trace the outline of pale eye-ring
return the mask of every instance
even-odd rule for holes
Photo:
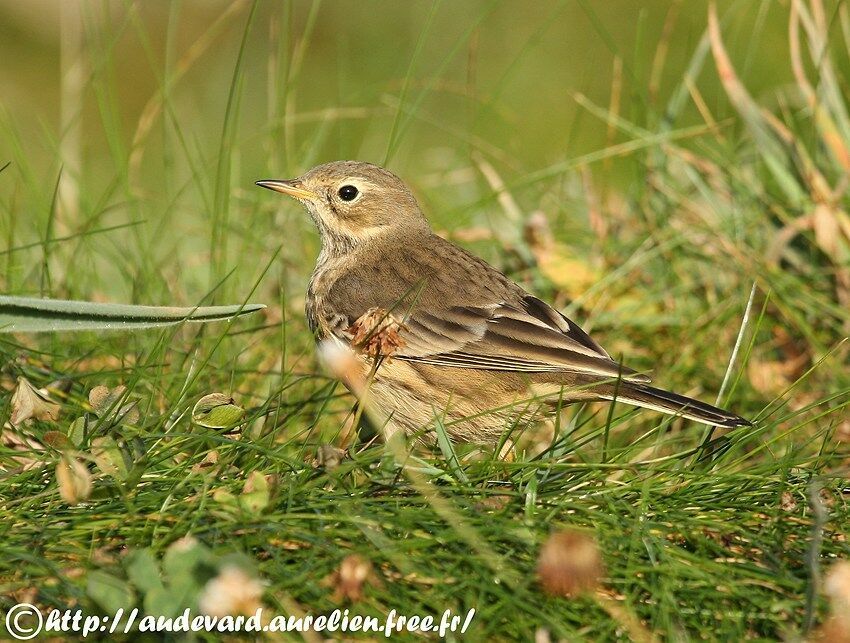
[[[358,189],[354,185],[346,184],[339,188],[338,193],[339,197],[344,201],[352,201],[357,197],[359,193]]]

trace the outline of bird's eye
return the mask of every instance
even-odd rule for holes
[[[352,201],[358,196],[359,192],[355,186],[351,185],[344,185],[338,189],[338,193],[339,197],[344,201]]]

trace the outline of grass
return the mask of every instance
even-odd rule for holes
[[[130,4],[101,24],[92,5],[82,15],[87,68],[77,120],[39,131],[10,104],[3,105],[0,186],[0,279],[4,293],[176,305],[262,301],[269,309],[232,323],[133,334],[2,336],[0,418],[11,416],[11,389],[22,375],[61,403],[61,417],[5,430],[0,455],[0,606],[26,600],[46,608],[74,605],[94,614],[118,607],[194,606],[207,582],[231,562],[264,580],[263,602],[273,614],[325,613],[339,605],[337,569],[353,553],[372,564],[373,577],[349,611],[372,615],[478,611],[466,639],[529,639],[538,629],[565,640],[802,638],[830,614],[819,580],[837,559],[846,559],[848,439],[850,293],[846,182],[850,127],[847,115],[847,5],[812,2],[787,8],[745,3],[702,23],[688,44],[646,32],[654,21],[641,11],[633,55],[608,31],[622,29],[606,11],[581,2],[579,10],[616,61],[610,91],[588,86],[574,95],[569,151],[524,157],[521,116],[512,108],[530,66],[557,73],[545,52],[559,32],[561,5],[527,18],[509,65],[498,65],[482,54],[505,29],[505,5],[482,3],[474,24],[451,30],[455,8],[438,4],[417,15],[407,58],[361,67],[343,54],[362,47],[340,7],[232,3],[219,20],[191,24],[194,46],[177,37],[188,22],[178,6],[160,19]],[[383,159],[413,184],[436,228],[485,257],[536,294],[557,305],[635,369],[652,369],[659,386],[725,405],[756,423],[726,435],[622,405],[568,407],[547,427],[529,427],[513,462],[457,444],[400,457],[378,442],[357,441],[337,466],[316,464],[317,452],[340,442],[353,399],[319,367],[303,315],[303,292],[318,249],[317,237],[296,207],[251,186],[254,180],[342,156]],[[568,599],[544,594],[536,579],[537,554],[549,534],[567,527],[593,534],[606,564],[600,594]],[[220,390],[246,410],[246,423],[236,430],[206,428],[190,421],[198,398]],[[155,88],[129,123],[120,95],[129,88],[120,49],[136,42]],[[785,41],[788,81],[756,94],[755,42]],[[60,494],[55,471],[62,458],[80,458],[93,483],[86,499]],[[139,412],[132,422],[88,402],[92,388],[122,385]],[[200,543],[193,568],[173,548],[189,534]],[[551,109],[552,123],[568,117],[542,92],[528,110]],[[74,149],[72,131],[83,122],[93,148]],[[184,84],[218,96],[199,106]],[[322,49],[329,24],[337,26],[336,50]],[[351,84],[351,71],[381,82]],[[374,22],[399,20],[396,8]],[[311,93],[320,76],[324,94]]]

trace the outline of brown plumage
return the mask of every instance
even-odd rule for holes
[[[317,166],[298,179],[258,181],[258,185],[292,196],[304,204],[321,233],[322,247],[307,293],[307,319],[318,340],[330,340],[357,349],[361,378],[370,374],[376,358],[375,347],[392,346],[391,354],[379,359],[369,390],[369,399],[384,415],[387,430],[421,435],[439,415],[452,438],[493,445],[514,421],[536,418],[552,401],[617,400],[717,426],[732,427],[750,424],[739,416],[692,399],[648,386],[649,378],[619,364],[575,323],[526,291],[483,260],[434,234],[410,191],[399,178],[381,167],[362,162],[344,161]],[[394,337],[375,340],[374,333],[392,332]],[[372,333],[364,330],[365,320],[375,327]]]

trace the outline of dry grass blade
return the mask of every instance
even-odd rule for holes
[[[710,42],[720,80],[730,100],[743,119],[762,151],[762,157],[786,194],[795,203],[804,203],[807,194],[800,187],[794,171],[794,161],[802,161],[808,170],[812,164],[805,161],[805,153],[798,159],[799,147],[795,146],[793,134],[777,119],[758,106],[738,77],[723,43],[717,15],[716,5],[712,3],[709,9],[709,17],[708,21]],[[812,181],[816,181],[819,173],[813,171],[811,175]],[[802,176],[810,176],[803,170]],[[820,185],[824,181],[817,181]]]
[[[826,107],[822,105],[816,91],[811,85],[806,74],[800,49],[800,25],[803,8],[801,0],[793,0],[791,4],[789,27],[790,61],[797,84],[815,118],[823,141],[836,163],[846,172],[850,171],[850,151],[842,134]],[[810,47],[813,60],[818,66],[822,84],[829,87],[827,80],[834,77],[829,58],[824,56],[825,34],[819,33],[814,25],[807,21],[807,31],[809,35]]]
[[[160,113],[172,87],[183,77],[233,22],[234,17],[248,5],[248,0],[236,0],[229,5],[206,31],[190,46],[182,58],[177,62],[173,75],[163,81],[166,87],[161,87],[146,103],[139,118],[132,141],[128,167],[130,186],[138,186],[142,183],[139,177],[141,164],[144,154],[144,143],[148,136]],[[136,187],[136,192],[141,190]]]

